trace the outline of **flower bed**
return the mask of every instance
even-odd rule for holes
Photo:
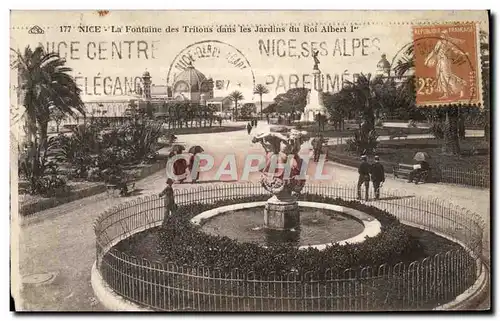
[[[21,194],[19,196],[19,215],[24,216],[30,215],[62,204],[70,202],[104,192],[106,188],[104,184],[91,182],[68,182],[69,191],[63,196],[43,197],[39,195]]]
[[[193,225],[189,219],[204,211],[231,204],[267,200],[267,195],[221,201],[214,204],[193,204],[180,207],[176,215],[169,217],[166,225],[157,231],[158,239],[158,255],[150,256],[153,252],[149,251],[148,259],[158,260],[164,262],[173,262],[178,265],[201,266],[227,271],[236,268],[244,273],[251,271],[260,277],[264,277],[272,273],[284,273],[292,271],[303,273],[307,271],[323,276],[327,269],[334,273],[350,268],[357,268],[361,266],[371,266],[383,264],[394,264],[402,261],[409,262],[423,258],[427,255],[418,240],[411,236],[407,227],[403,225],[392,215],[375,207],[367,206],[355,201],[347,201],[310,194],[303,194],[300,200],[341,205],[359,210],[373,216],[381,222],[382,230],[380,234],[359,244],[336,245],[330,246],[321,251],[313,248],[304,250],[286,244],[270,246],[266,248],[255,243],[242,243],[229,238],[204,233],[199,226]],[[140,242],[144,235],[139,234],[116,246],[119,251],[136,256],[141,256],[141,247],[135,247],[139,252],[130,252],[134,247],[134,243]],[[458,249],[459,246],[450,242],[450,249]]]
[[[43,197],[39,195],[21,194],[19,196],[19,215],[24,216],[31,215],[35,213],[67,203],[101,193],[106,192],[106,187],[104,183],[100,182],[89,182],[85,181],[79,182],[73,182],[71,181],[68,183],[69,191],[63,195],[58,195],[51,197]],[[163,159],[151,164],[147,164],[139,165],[127,171],[137,180],[144,178],[158,171],[165,167],[167,160]]]

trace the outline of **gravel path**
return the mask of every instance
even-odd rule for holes
[[[27,285],[21,291],[22,300],[17,309],[43,311],[100,311],[104,309],[94,296],[90,283],[90,270],[95,258],[95,245],[92,225],[97,216],[106,209],[125,201],[145,195],[158,193],[164,188],[165,174],[162,170],[140,181],[136,185],[140,190],[140,194],[125,199],[106,195],[105,193],[82,199],[40,212],[22,222],[19,239],[19,271],[22,276],[46,272],[56,272],[57,276],[51,284],[35,286]],[[490,211],[489,204],[490,190],[440,184],[426,184],[416,185],[388,178],[384,188],[411,195],[445,199],[452,203],[480,214],[489,223]],[[201,174],[201,181],[210,181],[226,153],[234,153],[239,165],[245,155],[253,152],[263,154],[262,148],[257,144],[252,144],[246,130],[235,132],[206,134],[178,135],[179,142],[189,145],[202,145],[208,153],[215,155],[215,169]],[[328,161],[323,171],[332,174],[333,180],[310,180],[310,184],[338,184],[352,186],[357,180],[357,173],[355,169]],[[193,188],[193,184],[174,185],[174,188]],[[268,125],[260,122],[257,131],[265,130]],[[257,175],[250,175],[250,180],[257,180]],[[310,170],[312,174],[316,167],[312,166]],[[489,249],[489,242],[484,245]],[[489,240],[489,234],[485,238]],[[489,250],[485,252],[489,256]]]

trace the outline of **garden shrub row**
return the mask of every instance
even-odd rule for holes
[[[337,245],[329,246],[324,250],[319,250],[312,248],[301,250],[293,246],[285,244],[280,244],[264,247],[256,243],[242,243],[224,236],[217,236],[204,233],[199,226],[194,225],[189,221],[192,217],[204,211],[231,204],[266,200],[269,195],[239,198],[217,202],[213,204],[202,204],[198,203],[180,206],[176,214],[168,217],[165,225],[158,230],[158,251],[164,262],[172,262],[179,265],[187,264],[191,266],[204,266],[225,271],[237,268],[247,272],[252,271],[259,275],[267,275],[272,272],[279,273],[294,271],[301,273],[309,271],[321,276],[328,270],[335,272],[341,272],[348,268],[357,268],[361,266],[374,266],[386,263],[398,263],[406,256],[414,256],[419,250],[419,242],[410,236],[405,227],[396,217],[383,210],[354,201],[347,201],[337,198],[332,198],[311,194],[303,194],[299,198],[304,201],[321,202],[354,208],[373,216],[381,222],[382,226],[381,233],[358,244]]]

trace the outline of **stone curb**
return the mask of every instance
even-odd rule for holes
[[[373,237],[377,235],[381,232],[381,225],[379,221],[367,214],[350,208],[336,205],[315,202],[297,201],[298,205],[301,207],[305,207],[323,209],[335,211],[343,213],[351,217],[364,225],[363,231],[359,234],[348,239],[332,243],[300,246],[299,249],[316,248],[314,249],[322,250],[329,246],[336,244],[344,245],[348,244],[361,243],[365,241],[366,237]],[[200,213],[191,219],[191,223],[199,225],[203,219],[207,219],[234,210],[265,206],[266,201],[262,201],[258,202],[253,202],[238,204],[234,204],[217,208]]]
[[[485,263],[479,258],[478,268],[481,265],[481,273],[476,280],[475,283],[462,293],[456,297],[453,301],[446,303],[433,309],[437,311],[450,310],[461,310],[472,309],[484,299],[488,283],[490,278],[488,269]],[[429,228],[432,233],[458,244],[463,248],[469,251],[471,250],[462,242],[449,236]],[[403,224],[424,230],[424,226],[406,221],[401,221]]]
[[[482,268],[482,272],[474,284],[470,287],[463,293],[458,296],[452,301],[442,305],[434,309],[438,311],[447,310],[473,310],[478,304],[484,300],[487,294],[486,290],[490,279],[489,275],[489,271],[486,266],[483,262],[481,262]]]
[[[154,312],[154,311],[145,307],[136,304],[132,302],[117,294],[104,280],[101,276],[96,266],[96,262],[92,265],[91,274],[91,284],[93,289],[96,296],[103,305],[108,309],[112,311],[140,312]]]
[[[28,216],[41,211],[45,210],[67,203],[80,199],[88,197],[105,192],[107,187],[103,184],[98,184],[100,185],[96,185],[76,190],[70,192],[70,195],[63,197],[57,197],[45,198],[38,201],[34,203],[24,204],[20,203],[19,216]]]

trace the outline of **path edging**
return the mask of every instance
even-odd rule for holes
[[[42,199],[34,203],[26,204],[20,204],[19,215],[22,216],[29,216],[41,211],[56,207],[64,204],[105,192],[107,186],[103,183],[74,191],[70,195],[63,197],[54,197]],[[149,166],[142,167],[135,180],[140,180],[155,173],[166,166],[166,160],[161,160]]]

